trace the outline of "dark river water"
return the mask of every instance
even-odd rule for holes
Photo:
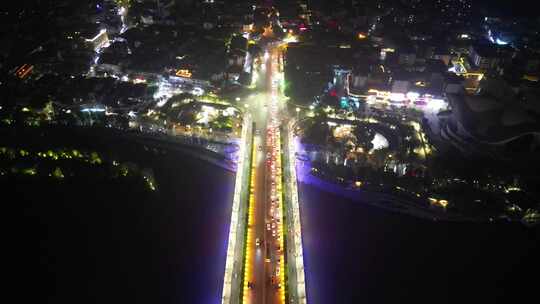
[[[502,225],[433,222],[389,212],[338,197],[304,184],[299,184],[308,300],[309,304],[338,303],[515,303],[535,296],[540,268],[539,231],[526,228],[520,224]]]
[[[16,303],[192,303],[210,304],[220,303],[234,180],[234,174],[197,160],[169,153],[148,160],[145,165],[153,167],[159,191],[155,194],[129,184],[88,181],[80,178],[58,182],[39,180],[9,180],[1,184],[7,236],[2,247],[8,254],[4,275],[9,281],[6,298],[16,299]]]

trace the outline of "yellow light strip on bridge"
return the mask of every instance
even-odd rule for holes
[[[253,274],[254,264],[252,244],[253,240],[254,229],[255,205],[255,197],[254,193],[256,180],[256,152],[255,143],[252,146],[252,163],[250,177],[249,197],[248,218],[246,244],[245,242],[246,250],[246,257],[245,259],[243,284],[242,289],[243,293],[242,295],[243,303],[249,303],[249,290],[248,283]]]
[[[280,215],[280,219],[278,227],[278,242],[280,250],[279,255],[279,261],[278,266],[280,270],[279,275],[279,282],[281,283],[281,287],[279,290],[279,298],[281,301],[281,303],[285,303],[285,290],[286,286],[285,277],[285,269],[284,246],[284,239],[283,228],[284,212],[282,180],[282,163],[281,159],[280,138],[280,131],[276,128],[276,134],[275,138],[276,148],[276,153],[280,156],[276,158],[276,189],[278,204]]]

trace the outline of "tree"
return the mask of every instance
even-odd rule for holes
[[[357,140],[358,145],[366,152],[367,152],[374,148],[372,142],[375,136],[375,132],[368,125],[364,124],[358,124],[355,128],[353,132]]]
[[[54,178],[59,179],[63,179],[64,177],[64,175],[60,167],[56,167],[53,172],[52,175]]]
[[[132,0],[115,0],[116,4],[120,7],[130,8],[129,7],[130,5],[130,1]]]
[[[388,148],[384,148],[376,150],[373,153],[373,157],[372,157],[374,164],[377,169],[384,167],[389,152]]]
[[[324,104],[334,108],[338,108],[340,105],[340,103],[338,97],[333,95],[328,94],[324,94],[322,97],[321,102]]]
[[[215,120],[210,123],[211,127],[217,130],[224,131],[231,131],[232,129],[232,120],[231,118],[226,116],[220,115]]]
[[[331,136],[329,127],[326,122],[322,122],[314,119],[314,123],[306,129],[304,134],[303,141],[306,143],[323,147],[327,144],[330,136]]]

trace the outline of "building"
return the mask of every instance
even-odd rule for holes
[[[465,93],[465,86],[464,88],[465,79],[459,76],[452,74],[446,74],[445,77],[443,91],[445,94],[449,94],[460,95]]]
[[[473,95],[459,95],[447,94],[448,100],[453,112],[443,122],[441,128],[441,136],[460,150],[467,153],[491,153],[490,155],[500,155],[508,157],[512,154],[519,153],[535,153],[540,152],[540,122],[537,118],[515,102],[509,101],[502,101],[489,96]]]
[[[95,51],[97,51],[102,48],[108,44],[109,44],[109,40],[108,36],[107,31],[106,29],[100,29],[99,31],[94,37],[85,39],[85,42],[89,44]]]
[[[504,64],[509,62],[515,55],[514,50],[510,47],[506,46],[486,45],[472,45],[469,50],[469,58],[472,64],[482,72],[495,71],[500,72]]]
[[[405,51],[401,51],[399,52],[398,63],[401,65],[412,66],[416,63],[417,55],[416,57],[416,52],[413,51],[415,50],[409,50]]]
[[[392,82],[391,91],[391,93],[398,94],[405,94],[410,91],[409,90],[411,86],[411,84],[409,81],[403,80],[396,80]]]

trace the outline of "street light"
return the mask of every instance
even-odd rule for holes
[[[241,100],[240,97],[236,97],[235,99],[237,102]]]

